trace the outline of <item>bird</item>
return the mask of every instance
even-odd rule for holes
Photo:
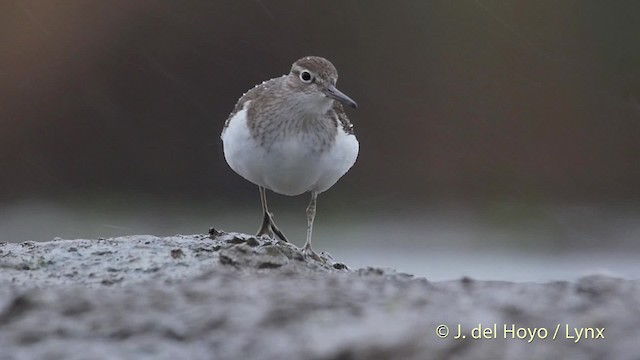
[[[358,106],[354,100],[336,88],[338,73],[334,65],[327,59],[317,56],[306,56],[293,63],[288,74],[265,81],[243,94],[225,122],[221,135],[225,160],[232,170],[250,182],[258,186],[263,214],[262,224],[255,236],[289,241],[275,223],[267,204],[267,189],[282,195],[295,196],[310,192],[310,201],[306,210],[307,224],[306,240],[301,252],[306,256],[321,260],[320,256],[313,250],[311,243],[318,194],[328,190],[355,164],[359,151],[359,143],[355,136],[354,127],[347,116],[343,105],[353,108]]]

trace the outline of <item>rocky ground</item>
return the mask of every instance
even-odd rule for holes
[[[600,276],[585,277],[575,282],[527,283],[489,282],[465,278],[455,281],[435,282],[378,268],[352,269],[325,254],[322,262],[304,257],[296,246],[241,234],[212,231],[212,235],[196,235],[167,237],[137,236],[91,240],[62,240],[0,244],[0,359],[373,359],[640,359],[640,282]]]

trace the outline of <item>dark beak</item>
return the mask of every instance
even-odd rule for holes
[[[341,102],[343,104],[353,108],[357,108],[357,103],[345,94],[338,90],[335,86],[331,85],[330,85],[325,89],[325,94],[329,97]]]

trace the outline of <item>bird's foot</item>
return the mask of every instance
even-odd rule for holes
[[[256,238],[262,238],[275,239],[274,234],[271,230],[270,228],[264,229],[261,228],[256,234]]]
[[[273,220],[273,217],[271,213],[265,212],[263,218],[263,222],[260,228],[256,234],[256,237],[261,237],[266,236],[271,239],[276,239],[276,235],[281,241],[288,242],[288,241],[284,235],[275,224]]]
[[[326,260],[324,259],[314,251],[309,243],[306,243],[302,250],[303,256],[308,257],[320,262],[326,262]]]
[[[278,228],[274,223],[272,223],[271,228],[272,230],[279,239],[284,242],[289,242],[284,235]]]

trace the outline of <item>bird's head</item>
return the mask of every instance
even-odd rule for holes
[[[348,106],[356,108],[358,104],[348,96],[336,88],[336,84],[338,77],[337,70],[331,62],[321,57],[309,56],[300,59],[293,63],[290,73],[287,76],[287,82],[288,86],[313,107],[317,107],[320,111],[329,109],[332,105],[334,100],[338,101]]]

